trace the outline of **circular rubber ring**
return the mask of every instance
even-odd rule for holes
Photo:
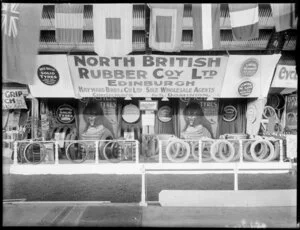
[[[210,152],[211,156],[215,161],[220,162],[228,162],[232,160],[235,154],[234,148],[232,144],[229,141],[225,140],[217,140],[211,146],[211,148]],[[220,144],[222,144],[223,143],[228,145],[230,150],[230,154],[227,158],[222,154],[220,155],[223,155],[222,159],[216,157],[216,153],[218,152],[218,148]]]
[[[84,162],[89,154],[89,149],[87,145],[88,144],[78,142],[74,142],[72,143],[71,143],[67,146],[66,151],[66,155],[68,160],[73,162],[76,163],[80,163]],[[71,159],[70,155],[69,154],[69,149],[71,145],[75,145],[73,144],[78,144],[82,145],[86,152],[85,158],[84,156],[83,158],[79,160],[75,160]]]
[[[116,144],[118,145],[117,147],[118,149],[121,145],[117,142],[113,142],[111,141],[107,143],[106,143],[104,147],[103,148],[103,155],[107,161],[109,161],[113,163],[117,163],[121,162],[124,158],[124,153],[121,153],[121,157],[119,158],[109,158],[106,153],[106,149],[110,143],[111,144],[113,145],[110,148],[113,150],[111,151],[115,151],[112,149],[114,149]]]
[[[179,139],[177,140],[175,140],[168,143],[166,150],[166,154],[168,159],[172,162],[177,163],[184,162],[189,158],[190,152],[190,148],[189,144]],[[173,151],[174,150],[173,147],[174,144],[178,145],[179,144],[185,148],[186,150],[185,156],[181,158],[177,159],[176,158],[178,155],[177,146],[176,149],[175,159],[174,157],[171,153],[171,147]]]
[[[24,159],[25,159],[27,163],[36,164],[37,164],[41,163],[44,159],[46,155],[45,152],[46,154],[46,149],[44,145],[40,143],[31,143],[27,144],[23,151],[24,155],[23,153]],[[34,145],[35,144],[40,146],[40,149],[41,153],[40,151],[41,158],[40,156],[40,161],[36,162],[33,162],[31,161],[27,158],[26,153],[27,150],[30,145]]]
[[[266,162],[271,160],[274,156],[274,148],[270,141],[266,140],[257,140],[251,144],[251,146],[250,150],[252,158],[256,161],[261,162]],[[263,158],[257,157],[255,150],[256,145],[260,143],[263,143],[269,146],[270,152],[268,157],[267,158]]]

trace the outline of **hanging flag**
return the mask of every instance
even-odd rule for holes
[[[180,51],[182,36],[182,32],[183,14],[184,4],[148,4],[151,10],[150,17],[149,42],[150,47],[156,50],[168,52],[178,52]]]
[[[192,4],[193,31],[193,35],[194,49],[197,50],[215,49],[220,47],[220,4]]]
[[[83,39],[83,11],[84,5],[82,4],[56,4],[55,7],[55,34],[56,42],[63,43],[82,43]]]
[[[272,14],[275,26],[276,32],[277,32],[293,28],[293,24],[296,19],[295,14],[295,4],[293,3],[286,3],[282,4],[271,4]]]
[[[40,21],[42,13],[42,4],[20,4],[2,3],[2,78],[4,82],[15,82],[23,84],[29,84],[33,82],[35,63],[38,51],[40,32]]]
[[[132,37],[133,15],[133,4],[93,4],[93,14],[94,36],[94,50],[98,55],[103,56],[119,56],[126,55],[132,52]]]
[[[248,40],[256,38],[260,37],[259,36],[258,21],[259,21],[258,8],[258,4],[229,4],[229,11],[233,37],[234,40]]]

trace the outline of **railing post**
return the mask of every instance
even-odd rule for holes
[[[162,147],[162,140],[158,140],[159,146],[159,162],[161,165],[162,161],[162,150],[163,152]]]
[[[199,140],[198,154],[199,159],[199,163],[202,163],[202,142],[203,141]]]
[[[95,164],[98,164],[99,163],[99,159],[98,144],[100,142],[96,141],[95,141]]]
[[[136,146],[135,152],[136,158],[136,164],[140,163],[139,162],[139,141],[135,140]]]
[[[14,146],[13,149],[14,158],[13,159],[13,164],[16,165],[18,164],[17,155],[18,154],[17,151],[17,146],[18,144],[16,140],[13,145]]]
[[[138,204],[141,206],[147,206],[146,199],[146,186],[145,171],[145,166],[143,165],[141,169],[141,178],[142,176],[141,185],[141,202]]]
[[[243,163],[243,144],[242,140],[239,140],[239,149],[240,159],[240,163]]]
[[[234,191],[238,191],[238,174],[239,172],[238,167],[238,163],[236,163],[234,169]]]
[[[279,145],[280,157],[280,162],[283,162],[283,140],[280,139],[279,141]]]
[[[59,164],[58,157],[59,157],[58,154],[58,143],[59,142],[55,141],[55,164]]]

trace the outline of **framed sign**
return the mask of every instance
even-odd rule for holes
[[[162,122],[168,122],[172,120],[172,111],[171,107],[167,106],[162,106],[158,111],[158,115],[157,113],[158,119]]]
[[[65,124],[69,124],[73,122],[75,118],[75,114],[74,109],[70,106],[66,104],[59,106],[56,112],[56,117],[59,122]]]
[[[156,111],[158,106],[158,102],[156,101],[142,100],[144,101],[140,100],[142,101],[139,101],[139,106],[140,110],[155,111]]]
[[[138,121],[140,117],[140,111],[138,107],[136,105],[132,104],[127,104],[129,105],[124,106],[122,112],[122,117],[125,122],[130,123],[134,123]]]
[[[222,118],[224,121],[231,122],[235,120],[237,116],[237,109],[233,106],[231,105],[227,105],[229,106],[225,106],[223,110],[223,116]]]

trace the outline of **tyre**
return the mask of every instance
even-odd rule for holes
[[[27,163],[35,164],[39,164],[40,163],[45,159],[46,155],[46,149],[44,145],[40,143],[28,143],[24,149],[24,155],[23,153],[24,158]]]
[[[88,144],[82,143],[78,143],[74,142],[70,144],[69,144],[66,149],[66,156],[68,160],[73,162],[74,163],[81,163],[85,161],[86,160],[89,153],[89,149],[87,145]]]
[[[271,142],[267,140],[258,140],[254,142],[253,142],[250,149],[251,155],[254,160],[258,162],[265,162],[269,161],[274,158],[274,148]],[[257,153],[255,149],[258,144],[264,144],[266,147],[263,153],[261,154]],[[269,146],[269,150],[268,152],[268,148]]]
[[[106,143],[103,149],[103,155],[106,160],[112,163],[118,163],[124,160],[124,149],[122,144],[120,144],[117,142],[109,141],[111,142]]]

